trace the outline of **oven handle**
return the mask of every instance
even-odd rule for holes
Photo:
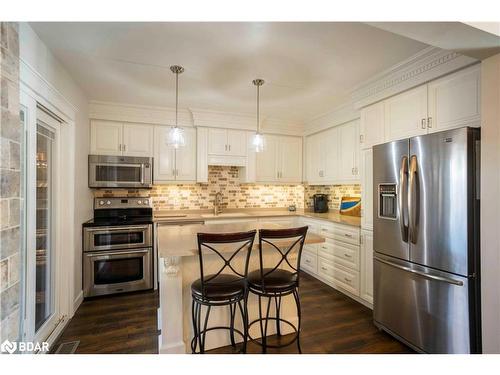
[[[149,249],[142,249],[144,250],[139,250],[115,252],[106,252],[104,255],[102,252],[98,253],[87,253],[86,256],[90,258],[94,257],[98,257],[107,259],[111,256],[122,255],[137,254],[142,253],[146,253],[150,251]]]
[[[90,228],[86,228],[86,231],[91,232],[102,232],[117,231],[128,232],[140,229],[146,230],[149,229],[149,225],[143,225],[141,226],[136,226],[116,227],[104,227]]]

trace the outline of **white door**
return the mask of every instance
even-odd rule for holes
[[[362,207],[361,214],[361,225],[362,229],[366,229],[373,230],[373,153],[372,149],[361,150],[361,203]]]
[[[480,66],[476,65],[472,67],[444,77],[428,84],[429,117],[428,122],[429,132],[433,132],[465,126],[480,126]]]
[[[212,128],[208,128],[208,153],[212,155],[223,155],[228,152],[227,131],[226,129]]]
[[[148,157],[153,156],[153,126],[149,125],[135,124],[123,124],[123,155],[141,157]]]
[[[263,151],[256,153],[256,181],[261,182],[274,182],[278,180],[278,137],[269,135],[265,135],[265,146]]]
[[[306,178],[308,183],[316,183],[320,181],[320,168],[321,170],[320,161],[320,154],[319,143],[320,135],[316,134],[306,137]]]
[[[237,130],[227,130],[228,154],[236,156],[246,156],[247,143],[246,140],[246,132]]]
[[[153,162],[154,168],[154,182],[171,181],[175,180],[175,149],[171,146],[167,144],[167,138],[169,130],[169,127],[161,126],[156,126],[154,129],[154,158]]]
[[[361,235],[361,281],[360,296],[366,301],[373,304],[373,232],[364,230],[362,230]]]
[[[302,179],[302,139],[297,137],[280,137],[280,142],[278,154],[279,181],[283,182],[300,183]]]
[[[427,84],[416,88],[395,96],[389,99],[384,102],[385,110],[385,131],[386,141],[391,141],[404,138],[425,134],[427,133]]]
[[[366,107],[361,110],[360,130],[360,141],[362,149],[369,148],[375,145],[384,143],[385,130],[384,127],[384,102],[380,102],[367,107]]]
[[[179,147],[175,152],[176,152],[175,160],[176,164],[176,180],[183,181],[196,181],[196,130],[193,128],[184,128],[185,144],[183,147]]]
[[[123,124],[121,123],[109,121],[92,121],[91,126],[90,153],[97,155],[122,155],[123,133]]]
[[[336,181],[339,175],[338,171],[339,161],[339,151],[338,128],[334,127],[324,132],[320,133],[319,146],[320,156],[319,154],[320,174],[321,181],[325,183],[332,183]]]
[[[350,181],[358,179],[357,166],[357,151],[359,147],[358,136],[358,121],[354,121],[338,127],[339,162],[338,167],[339,174],[337,178],[341,181]]]

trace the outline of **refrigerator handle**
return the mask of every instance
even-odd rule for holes
[[[417,177],[416,177],[418,165],[416,155],[412,155],[410,158],[409,185],[408,194],[408,222],[409,239],[412,243],[416,244],[417,238],[417,227],[419,203],[418,201],[419,197],[417,190]]]
[[[403,241],[408,242],[408,230],[407,219],[405,215],[405,208],[407,208],[408,196],[408,160],[407,156],[403,156],[401,160],[399,192],[398,191],[399,199],[399,217],[401,234]]]

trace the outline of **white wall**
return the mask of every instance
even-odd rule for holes
[[[500,53],[494,56],[482,61],[481,100],[482,104],[481,113],[482,128],[481,141],[481,273],[483,353],[500,353],[500,199],[500,66]]]
[[[75,119],[74,132],[75,147],[74,156],[75,179],[74,198],[74,221],[75,229],[74,236],[75,254],[74,275],[74,300],[81,297],[82,285],[81,224],[92,217],[92,195],[87,186],[87,158],[89,147],[89,136],[88,99],[84,93],[71,77],[59,61],[55,58],[47,47],[27,23],[19,23],[20,59],[34,70],[70,103],[77,108]]]

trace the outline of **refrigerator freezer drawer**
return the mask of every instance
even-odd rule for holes
[[[466,278],[434,270],[396,259],[377,255],[374,259],[374,319],[377,324],[389,332],[398,336],[423,352],[432,353],[471,353],[469,318],[469,280]]]

